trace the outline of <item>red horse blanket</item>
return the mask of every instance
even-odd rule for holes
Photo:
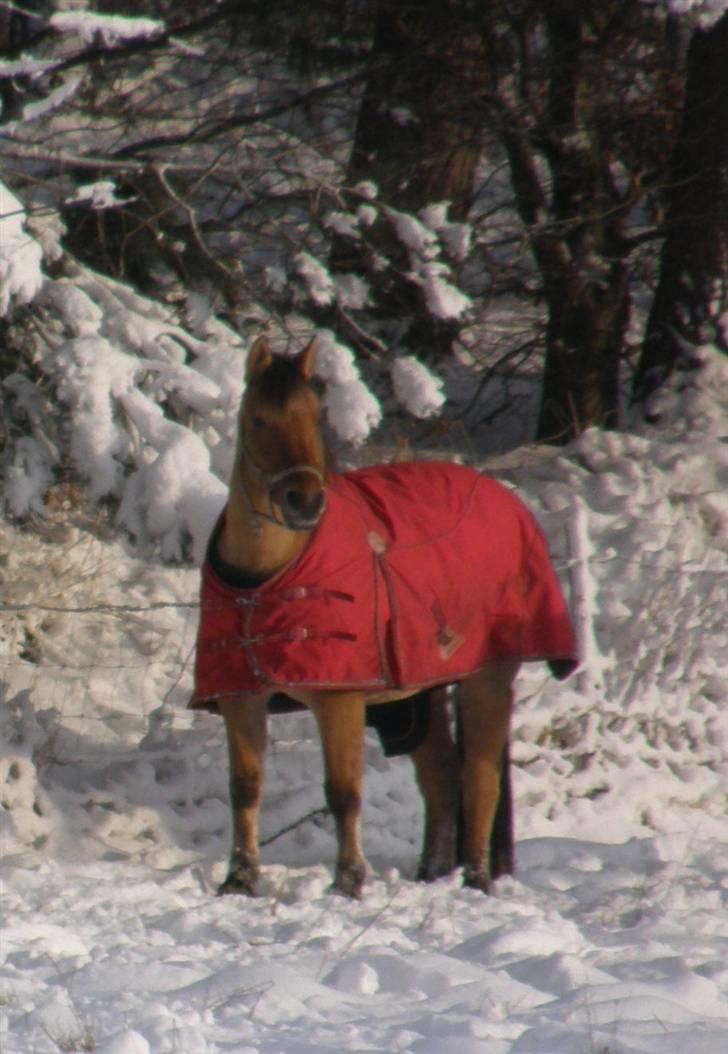
[[[460,680],[494,658],[573,660],[576,650],[568,612],[540,530],[522,503],[501,484],[469,468],[432,461],[361,469],[329,478],[326,510],[308,544],[295,561],[256,589],[240,589],[226,583],[211,569],[209,558],[203,568],[193,707],[215,709],[215,700],[225,695],[254,692],[268,686],[282,691],[291,686],[331,689],[418,689]]]

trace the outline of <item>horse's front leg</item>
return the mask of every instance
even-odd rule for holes
[[[253,896],[259,873],[258,829],[258,815],[262,790],[264,757],[267,738],[267,708],[265,700],[236,697],[219,702],[220,711],[225,720],[229,755],[229,778],[233,833],[233,841],[228,874],[219,889],[219,894],[241,893]]]
[[[420,881],[431,881],[449,874],[456,865],[457,820],[460,801],[460,763],[451,730],[446,688],[429,692],[430,715],[428,731],[424,740],[412,753],[417,782],[422,795],[425,809],[424,840],[417,876]]]
[[[463,788],[462,793],[464,824],[463,864],[465,885],[488,892],[492,875],[490,854],[491,834],[499,800],[501,768],[504,750],[509,738],[511,713],[513,702],[513,683],[519,663],[508,660],[493,661],[482,671],[460,685],[459,694],[463,748]]]
[[[333,889],[353,898],[360,898],[366,873],[366,864],[361,848],[360,819],[362,795],[365,707],[363,696],[359,693],[328,693],[319,698],[312,707],[318,723],[322,746],[325,772],[324,790],[326,801],[336,823],[338,851]]]

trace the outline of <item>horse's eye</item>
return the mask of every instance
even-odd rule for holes
[[[265,427],[265,422],[262,417],[258,415],[254,415],[252,419],[253,426],[257,429],[261,429]]]

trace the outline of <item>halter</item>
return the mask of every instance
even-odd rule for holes
[[[296,474],[307,473],[313,475],[319,482],[324,493],[326,492],[326,483],[324,474],[318,469],[313,466],[305,464],[296,465],[277,472],[270,472],[257,463],[247,448],[247,444],[243,441],[242,448],[242,458],[253,470],[258,479],[265,485],[265,494],[268,506],[268,511],[260,510],[256,508],[241,477],[241,488],[247,502],[254,521],[253,531],[257,534],[262,530],[262,521],[266,520],[288,530],[292,530],[283,518],[276,516],[272,496],[273,488],[288,477]]]

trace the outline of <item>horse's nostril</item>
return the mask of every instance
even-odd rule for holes
[[[323,509],[324,497],[322,490],[309,495],[302,491],[291,488],[286,491],[284,497],[284,504],[288,512],[294,517],[306,522],[311,522],[318,519]]]
[[[285,500],[289,508],[294,511],[299,512],[305,511],[307,503],[306,495],[303,492],[293,489],[286,491]]]
[[[312,495],[310,503],[312,512],[314,516],[318,516],[322,512],[324,503],[324,495],[322,491],[320,491],[313,495]]]

